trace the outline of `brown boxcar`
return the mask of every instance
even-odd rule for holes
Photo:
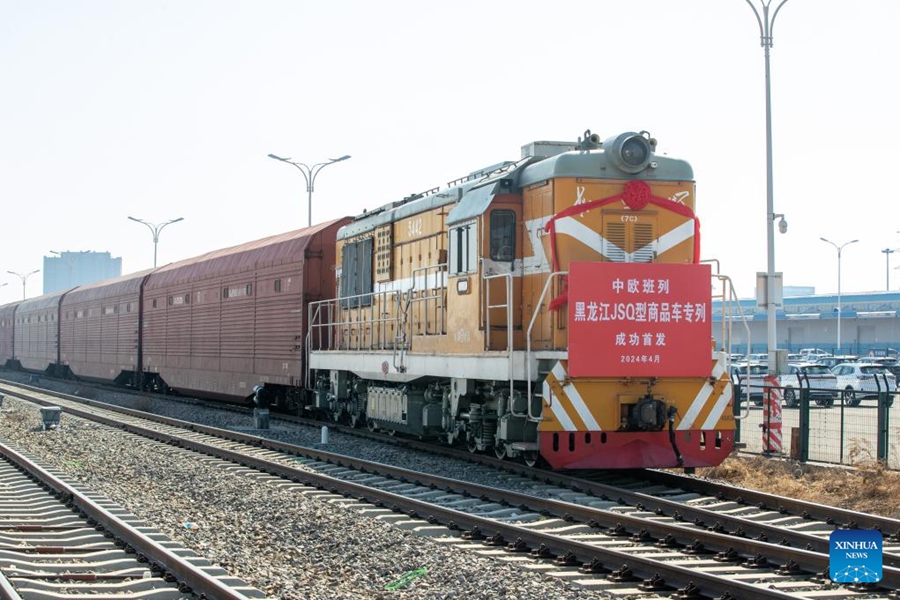
[[[300,399],[289,388],[302,385],[306,310],[309,302],[333,296],[335,289],[335,242],[337,230],[350,219],[342,219],[220,250],[162,267],[150,274],[144,286],[142,317],[144,330],[142,338],[144,379],[149,387],[223,399],[251,399],[254,386],[265,384],[278,404],[292,405]]]
[[[14,355],[14,320],[16,308],[20,302],[15,302],[0,307],[0,367],[8,366]]]
[[[79,378],[135,384],[139,373],[139,326],[141,286],[152,270],[139,272],[79,287],[65,295],[61,304],[60,339],[60,370],[66,369]]]
[[[14,359],[19,361],[22,368],[31,371],[53,372],[58,362],[59,305],[67,291],[58,292],[23,301],[19,303],[15,313],[14,334]]]

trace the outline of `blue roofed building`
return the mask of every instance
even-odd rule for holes
[[[890,350],[900,351],[900,291],[850,293],[841,293],[840,300],[841,348],[837,348],[838,294],[811,294],[789,295],[793,290],[786,287],[782,307],[776,311],[777,348],[795,352],[810,347],[820,348],[836,355],[882,355]],[[743,353],[747,351],[748,329],[751,352],[767,352],[767,311],[758,305],[755,297],[727,303],[713,301],[714,336],[719,340],[723,324],[723,314],[731,328],[732,352]],[[741,312],[746,320],[746,328],[741,319]]]

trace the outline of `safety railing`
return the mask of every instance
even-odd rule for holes
[[[552,283],[556,278],[568,275],[568,271],[557,271],[551,273],[548,277],[529,323],[526,334],[526,353],[525,357],[526,371],[527,399],[526,403],[527,407],[527,420],[534,422],[538,422],[543,419],[539,416],[532,415],[532,387],[531,364],[531,346],[532,332],[536,321],[543,308],[545,300],[550,289]]]
[[[412,284],[407,291],[412,309],[411,314],[413,318],[421,314],[423,319],[422,335],[446,335],[446,311],[448,263],[440,264],[417,268],[413,271]],[[411,321],[411,326],[415,323]]]
[[[407,338],[403,331],[404,315],[403,294],[399,291],[384,291],[313,302],[309,304],[307,337],[306,342],[307,387],[311,386],[309,362],[310,353],[314,351],[345,350],[394,350],[396,354],[398,344],[405,344]]]
[[[514,391],[514,364],[513,341],[513,313],[511,307],[513,291],[513,273],[504,273],[489,275],[484,273],[484,269],[482,266],[485,300],[485,350],[491,350],[492,331],[491,322],[491,315],[492,309],[501,309],[505,311],[506,317],[506,333],[507,341],[505,350],[508,356],[508,375],[510,398],[512,398]],[[503,304],[491,304],[490,294],[491,280],[504,279],[505,298]]]
[[[719,350],[724,353],[726,358],[725,365],[727,370],[731,375],[731,353],[734,321],[737,319],[743,327],[746,337],[747,351],[748,356],[751,348],[751,338],[750,327],[734,288],[733,283],[729,277],[719,273],[719,260],[710,260],[701,262],[712,264],[715,268],[712,278],[719,282],[719,294],[713,294],[712,300],[718,299],[722,307],[722,322],[720,336]],[[742,409],[740,401],[734,401],[734,418],[739,421],[748,417],[750,408],[749,403]],[[750,397],[749,378],[746,380],[745,397]],[[740,428],[736,428],[736,441],[740,441]],[[735,396],[741,396],[737,392]],[[714,291],[717,286],[713,286]]]

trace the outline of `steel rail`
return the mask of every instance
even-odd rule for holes
[[[805,501],[754,490],[725,485],[713,481],[654,470],[643,470],[636,473],[638,477],[669,486],[706,494],[716,497],[729,499],[742,504],[767,506],[775,510],[784,510],[796,515],[804,516],[831,523],[838,523],[853,529],[876,529],[900,542],[900,520]]]
[[[793,559],[788,548],[803,549],[826,557],[820,560],[806,555],[799,564],[805,571],[820,572],[828,566],[829,541],[823,537],[728,514],[606,484],[555,473],[541,474],[545,482],[566,485],[576,490],[624,504],[629,503],[644,511],[672,518],[682,524],[675,530],[676,540],[683,544],[699,541],[709,547],[725,551],[729,549],[752,555],[763,553],[785,563]],[[659,524],[648,520],[588,507],[504,491],[382,464],[377,467],[381,472],[398,479],[441,487],[455,493],[471,493],[517,506],[522,505],[533,507],[536,512],[547,510],[578,519],[584,523],[595,522],[614,528],[618,525],[645,531],[662,539],[673,532],[665,529],[677,526]],[[365,470],[372,468],[368,461],[313,448],[308,448],[252,435],[189,422],[77,397],[67,397],[72,401],[175,427],[272,450]],[[900,568],[900,556],[886,551],[883,556],[884,566]],[[698,481],[691,478],[675,476],[673,481]],[[111,419],[106,423],[121,428],[120,422]],[[639,475],[649,473],[665,477],[665,473],[639,471]],[[523,473],[530,474],[526,467],[522,466]],[[502,462],[501,466],[508,467],[509,463]]]
[[[9,461],[32,475],[42,484],[124,542],[172,575],[199,594],[203,594],[211,600],[249,600],[249,598],[235,590],[147,536],[103,507],[6,444],[0,441],[0,453]]]
[[[266,459],[249,456],[239,451],[221,448],[199,441],[94,414],[78,409],[69,409],[69,412],[162,442],[230,461],[294,481],[355,497],[379,506],[388,506],[393,510],[414,516],[427,515],[430,522],[440,522],[452,528],[464,527],[474,531],[495,531],[504,538],[524,540],[527,545],[545,548],[551,553],[563,555],[568,554],[585,563],[625,564],[647,582],[657,576],[685,585],[700,583],[699,591],[730,592],[736,598],[792,597],[774,589],[769,596],[767,590],[741,583],[732,589],[731,582],[723,583],[721,578],[621,552],[561,538],[450,509],[325,475],[295,468]],[[824,571],[827,566],[827,558],[814,552],[786,548],[758,541],[731,539],[716,533],[722,544],[731,548],[738,546],[746,553],[777,555],[786,567],[793,561],[795,567],[813,571]],[[624,515],[614,515],[620,521],[626,521],[648,532],[652,529],[662,538],[667,526]],[[234,433],[166,418],[190,430],[221,438],[224,432],[230,440]],[[597,516],[597,510],[555,501],[548,501],[588,520]],[[885,567],[883,584],[897,586],[900,582],[900,570]],[[270,448],[265,439],[242,434],[252,446]],[[461,486],[480,491],[496,492],[488,488],[455,482]],[[685,535],[697,534],[683,527],[670,525],[668,529],[682,530]],[[101,408],[108,409],[106,405],[91,400]],[[714,535],[705,539],[716,539]]]

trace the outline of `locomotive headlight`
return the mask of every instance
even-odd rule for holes
[[[647,132],[636,133],[632,132],[627,132],[606,140],[602,146],[607,156],[618,169],[630,173],[636,173],[646,168],[649,164],[656,141],[648,135],[643,135]]]
[[[626,140],[622,145],[620,153],[623,161],[630,166],[637,167],[642,165],[646,160],[649,153],[649,149],[642,138],[632,137]]]

